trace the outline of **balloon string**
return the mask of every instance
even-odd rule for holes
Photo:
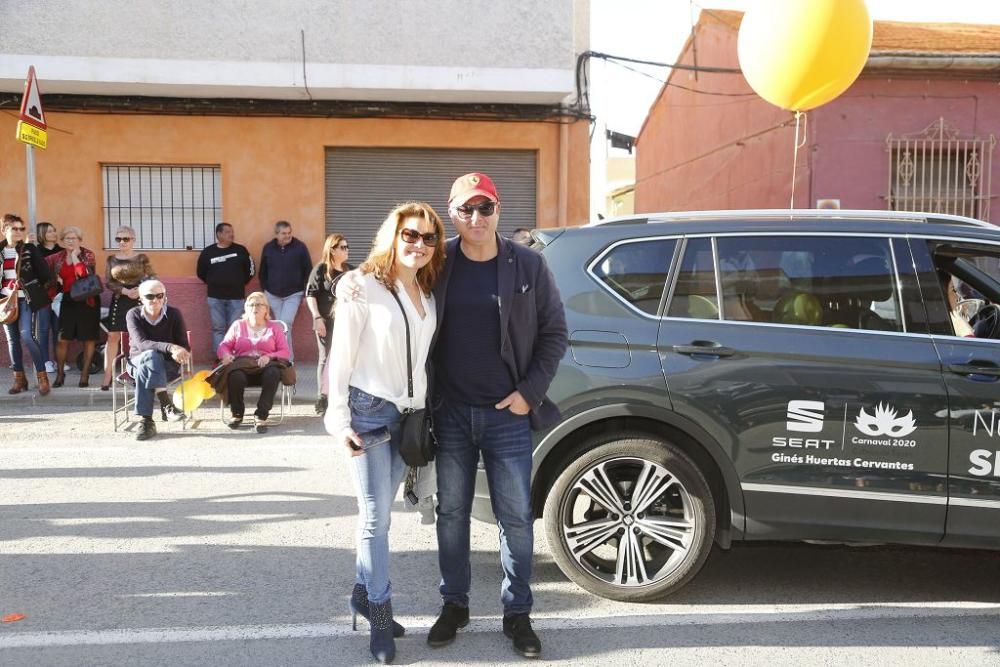
[[[791,177],[790,209],[795,209],[795,184],[797,168],[797,160],[799,149],[804,146],[807,140],[807,115],[801,111],[795,111],[795,136],[793,150],[793,167]],[[802,129],[800,142],[800,125],[804,125]],[[806,122],[802,123],[804,117]]]

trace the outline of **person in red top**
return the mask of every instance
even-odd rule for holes
[[[91,297],[84,301],[74,301],[70,296],[72,285],[77,279],[96,272],[96,256],[92,251],[82,246],[83,234],[79,227],[70,225],[61,229],[60,238],[64,249],[60,252],[49,256],[47,260],[63,295],[60,308],[59,335],[56,352],[57,362],[57,374],[52,386],[61,387],[64,383],[64,366],[67,354],[69,341],[76,340],[84,343],[84,356],[79,387],[87,387],[89,383],[89,371],[100,331],[99,323],[100,307],[99,297]]]
[[[270,319],[268,300],[263,292],[253,292],[247,298],[244,305],[244,315],[230,326],[217,351],[217,355],[223,365],[229,365],[238,359],[250,367],[229,369],[226,379],[232,417],[227,426],[236,430],[242,422],[245,408],[244,391],[251,375],[259,376],[261,389],[255,414],[256,420],[255,430],[259,433],[267,432],[266,422],[273,404],[281,374],[281,368],[289,363],[290,351],[282,322]]]

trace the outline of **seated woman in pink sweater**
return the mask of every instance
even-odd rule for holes
[[[268,302],[263,292],[253,292],[245,300],[243,317],[232,324],[217,350],[217,355],[223,364],[228,365],[238,360],[249,368],[229,370],[227,384],[232,418],[227,425],[235,430],[242,423],[244,412],[244,391],[250,376],[260,377],[261,392],[257,404],[255,430],[259,433],[267,432],[266,422],[273,404],[281,374],[281,362],[288,362],[290,355],[288,343],[281,323],[270,319]]]

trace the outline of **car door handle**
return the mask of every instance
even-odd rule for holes
[[[734,349],[722,346],[718,343],[713,341],[694,341],[689,345],[673,345],[672,348],[676,353],[687,355],[700,355],[720,357],[726,357],[733,356],[736,352]]]
[[[1000,367],[990,362],[975,362],[967,364],[951,364],[947,367],[950,372],[962,375],[969,375],[973,374],[1000,377]]]

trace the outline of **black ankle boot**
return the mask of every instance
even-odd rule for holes
[[[369,603],[371,629],[370,630],[370,650],[374,658],[385,665],[392,662],[395,656],[395,643],[392,630],[393,616],[391,600],[388,600],[384,603]]]
[[[153,438],[156,434],[156,427],[152,417],[142,417],[135,439],[138,441],[144,441]]]
[[[355,584],[350,601],[350,608],[353,614],[352,623],[353,630],[357,630],[356,623],[356,616],[360,615],[370,622],[370,615],[369,604],[366,587],[362,584]],[[405,632],[405,628],[394,620],[392,624],[394,638],[399,638],[404,636]]]

